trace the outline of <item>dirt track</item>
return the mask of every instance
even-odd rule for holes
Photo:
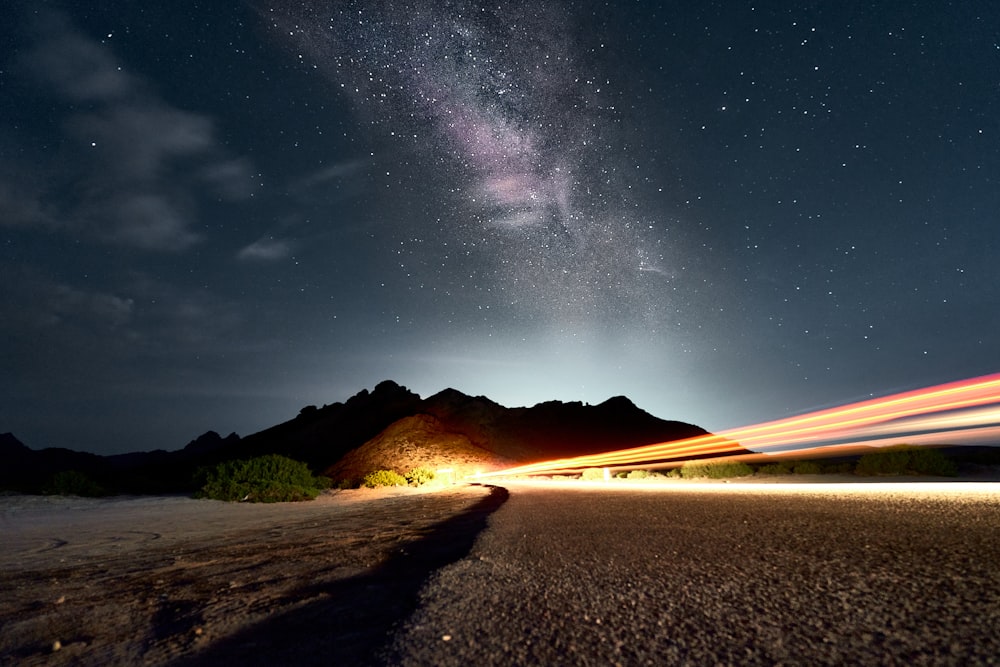
[[[464,487],[453,490],[422,494],[361,490],[326,496],[315,502],[273,505],[233,504],[184,498],[115,498],[103,500],[0,496],[0,665],[160,665],[186,661],[210,663],[242,655],[270,664],[279,649],[285,662],[300,652],[299,664],[327,663],[331,657],[361,664],[383,642],[390,626],[412,611],[418,587],[431,571],[465,554],[496,500],[482,487]]]

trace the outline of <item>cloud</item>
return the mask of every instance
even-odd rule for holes
[[[44,12],[38,21],[42,36],[26,58],[30,68],[40,78],[46,81],[61,95],[75,101],[107,102],[132,96],[138,82],[124,73],[123,69],[111,54],[99,44],[78,33],[66,17],[56,12]]]
[[[71,320],[88,322],[99,329],[114,329],[127,325],[132,319],[134,303],[133,299],[109,293],[83,290],[63,284],[51,286],[50,299],[43,320],[46,324],[55,325]]]
[[[21,178],[0,175],[0,226],[14,227],[25,226],[50,226],[53,222],[51,217],[44,209],[41,197]]]
[[[174,199],[153,193],[154,194],[129,194],[119,199],[110,201],[108,210],[103,211],[101,217],[108,225],[103,234],[104,238],[122,244],[144,249],[175,251],[183,250],[199,241],[200,237],[188,229],[188,217],[181,207],[181,203]]]
[[[105,336],[128,327],[134,321],[135,299],[121,290],[98,289],[75,285],[54,278],[29,267],[14,264],[7,267],[10,279],[19,289],[0,291],[0,319],[5,325],[5,332],[13,338],[25,341],[34,349],[56,349],[45,344],[61,331],[71,333],[70,340],[79,343],[85,338]]]
[[[134,327],[146,344],[145,353],[171,358],[180,350],[193,349],[203,353],[222,350],[234,351],[245,337],[237,335],[246,321],[238,304],[208,290],[193,290],[178,288],[145,274],[134,274],[128,291],[142,307],[135,317]]]
[[[131,272],[102,277],[101,284],[87,277],[74,282],[30,266],[15,263],[4,268],[17,289],[0,290],[0,319],[4,328],[4,345],[0,350],[0,373],[21,398],[34,395],[50,401],[54,392],[67,391],[77,401],[81,392],[106,391],[123,383],[148,386],[176,382],[181,375],[204,373],[209,363],[225,364],[236,355],[254,354],[272,343],[245,331],[246,319],[239,304],[206,289],[178,288],[146,274]],[[103,278],[114,278],[109,286]]]
[[[176,252],[189,248],[203,239],[191,229],[198,221],[200,199],[239,201],[253,195],[253,168],[248,160],[228,155],[217,140],[214,120],[210,116],[174,107],[160,99],[143,79],[125,73],[126,68],[110,49],[82,34],[65,15],[44,11],[36,22],[36,40],[18,61],[17,72],[28,75],[28,81],[40,96],[53,96],[59,103],[52,109],[53,126],[61,137],[3,136],[4,140],[27,150],[5,151],[7,155],[28,154],[20,163],[9,157],[0,167],[0,225],[34,226],[87,235],[104,242],[153,251]],[[58,145],[60,150],[43,153],[33,146],[44,144]],[[44,179],[26,177],[33,167],[44,175]]]
[[[141,273],[129,273],[121,285],[113,289],[93,288],[84,284],[73,284],[32,268],[14,266],[11,272],[22,289],[14,293],[0,296],[0,317],[20,339],[27,340],[42,350],[43,342],[60,342],[50,350],[75,351],[82,349],[100,350],[109,355],[124,353],[122,345],[106,345],[109,335],[149,354],[173,354],[187,345],[201,346],[211,341],[221,347],[234,345],[233,333],[245,322],[237,304],[205,290],[181,289]]]
[[[254,191],[253,172],[252,166],[249,160],[242,158],[238,158],[222,162],[215,162],[204,167],[201,172],[202,180],[210,185],[219,197],[232,201],[244,200],[250,197]]]
[[[238,258],[242,260],[265,261],[275,261],[287,258],[292,253],[292,248],[290,244],[284,241],[275,239],[269,237],[259,239],[241,249],[238,254]]]
[[[214,143],[212,122],[206,117],[172,108],[156,101],[144,100],[132,100],[126,103],[117,104],[93,114],[75,114],[68,123],[79,143],[92,149],[90,154],[98,154],[105,166],[125,182],[149,182],[166,175],[172,166],[171,161],[181,158],[200,158],[211,150]]]
[[[299,180],[295,185],[295,189],[305,190],[352,177],[365,169],[368,163],[366,160],[351,160],[341,162],[314,172]]]

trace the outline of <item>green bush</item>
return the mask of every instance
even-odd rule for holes
[[[681,467],[681,476],[686,479],[706,478],[719,479],[747,476],[753,474],[753,469],[748,465],[740,461],[687,461]]]
[[[671,468],[667,474],[666,472],[666,477],[671,478],[679,478],[682,476],[680,467]]]
[[[628,472],[626,478],[634,480],[642,480],[646,479],[650,477],[650,473],[645,470],[633,470]]]
[[[957,475],[957,469],[954,463],[938,450],[930,448],[922,448],[909,445],[896,445],[861,456],[855,469],[856,474],[869,476],[876,475],[903,475],[916,474],[952,476]]]
[[[199,474],[201,486],[195,497],[229,501],[270,502],[289,502],[315,499],[321,490],[330,486],[330,479],[313,475],[306,464],[278,455],[267,455],[258,458],[223,462],[211,469],[203,469]]]
[[[908,473],[909,453],[898,448],[889,448],[882,451],[872,453],[861,456],[856,467],[856,473],[860,475],[902,475]]]
[[[958,473],[957,465],[942,452],[940,450],[931,448],[918,448],[911,451],[910,466],[916,473],[921,474],[939,476],[956,476]]]
[[[55,473],[43,491],[47,495],[69,495],[85,497],[101,497],[109,494],[104,488],[85,473],[74,470],[68,470]]]
[[[811,475],[820,474],[822,471],[821,466],[817,463],[810,461],[802,461],[794,463],[793,467],[793,473],[799,475]]]
[[[849,462],[841,462],[839,463],[829,463],[821,465],[821,474],[849,474],[855,472],[855,465]]]
[[[433,480],[435,476],[435,472],[427,468],[419,467],[406,472],[404,476],[408,483],[417,486],[425,484]]]
[[[581,475],[581,479],[587,481],[596,481],[604,479],[604,470],[600,468],[590,468],[583,470]]]
[[[363,479],[362,485],[368,488],[373,488],[389,486],[407,486],[407,479],[403,476],[391,470],[377,470],[367,474]]]
[[[791,471],[790,467],[782,462],[777,462],[775,463],[769,463],[758,468],[757,472],[763,475],[788,475]]]

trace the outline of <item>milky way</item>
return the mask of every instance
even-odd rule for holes
[[[913,2],[906,10],[861,0],[831,3],[609,2],[602,0],[272,0],[223,4],[7,0],[0,30],[0,427],[31,445],[123,451],[140,447],[176,448],[208,429],[246,434],[286,420],[304,405],[339,401],[390,378],[425,396],[450,387],[513,407],[554,399],[597,403],[621,394],[658,417],[680,419],[717,431],[997,371],[1000,285],[996,278],[1000,200],[998,4]]]
[[[278,35],[324,73],[346,94],[373,131],[412,144],[418,168],[403,170],[411,188],[433,187],[438,193],[445,238],[477,248],[474,281],[494,293],[499,306],[510,306],[515,317],[532,316],[556,326],[581,328],[639,318],[654,326],[664,306],[665,257],[655,221],[644,218],[641,203],[631,200],[623,161],[622,116],[615,104],[621,94],[609,72],[592,64],[600,42],[581,44],[574,32],[582,18],[557,7],[518,2],[487,9],[468,3],[314,3],[263,12]]]

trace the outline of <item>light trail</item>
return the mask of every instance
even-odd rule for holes
[[[951,482],[924,481],[888,482],[808,482],[783,484],[742,481],[730,481],[725,483],[689,481],[682,484],[665,484],[661,482],[630,481],[616,485],[598,481],[575,481],[571,483],[533,478],[521,478],[514,480],[504,480],[504,487],[577,492],[597,491],[619,493],[645,492],[678,493],[682,494],[691,492],[724,494],[793,495],[829,495],[833,496],[856,495],[919,495],[923,500],[932,494],[944,498],[961,498],[965,500],[976,497],[996,503],[1000,500],[1000,482],[986,481],[971,481],[958,484]]]
[[[981,442],[1000,438],[1000,373],[867,400],[797,416],[697,437],[601,453],[545,461],[479,474],[478,478],[579,471],[586,468],[671,467],[689,459],[722,456],[743,459],[772,459],[775,452],[789,451],[796,456],[826,456],[847,454],[867,446],[885,444],[886,438],[898,435],[916,444],[952,438],[954,442]]]

